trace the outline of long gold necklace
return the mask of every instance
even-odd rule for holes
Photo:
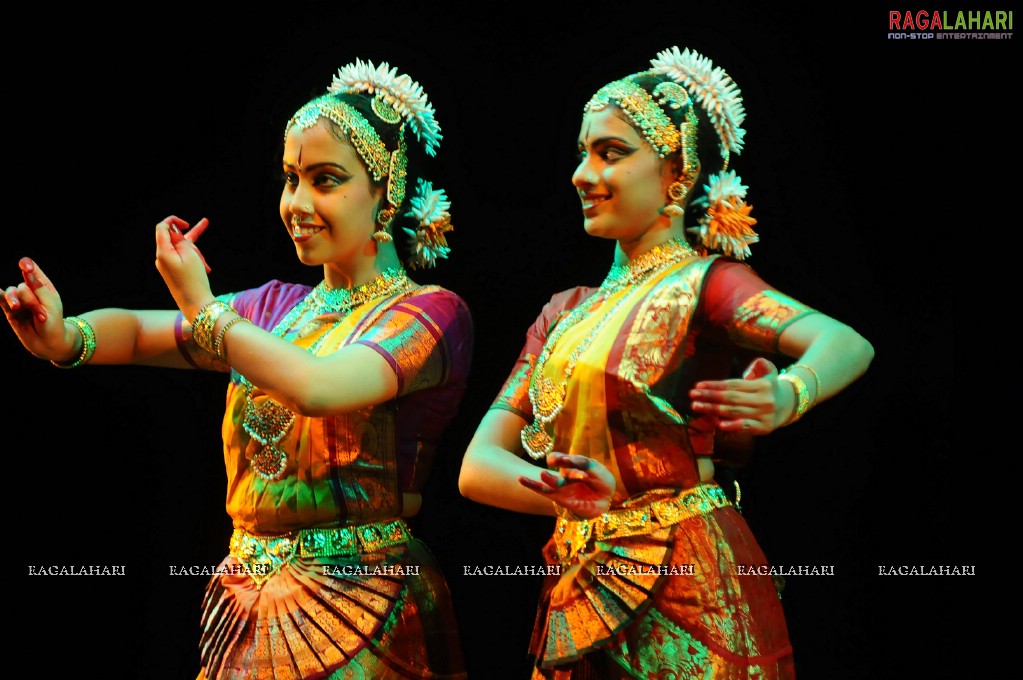
[[[412,284],[402,268],[389,268],[373,280],[351,289],[331,289],[323,280],[270,331],[274,336],[282,338],[295,322],[312,310],[315,316],[337,314],[330,328],[323,332],[307,349],[308,353],[315,355],[327,338],[341,324],[351,311],[369,301],[409,290]],[[243,375],[241,381],[245,394],[243,429],[261,446],[249,462],[254,470],[262,479],[275,480],[282,476],[287,464],[287,453],[277,445],[289,432],[295,420],[295,413],[269,397],[258,403],[252,397],[254,387]]]
[[[632,290],[625,292],[604,314],[574,348],[565,365],[563,381],[557,382],[543,374],[544,367],[561,337],[582,319],[587,317],[615,292],[644,282],[653,275],[682,260],[699,255],[680,236],[670,241],[657,246],[625,264],[614,264],[596,293],[584,303],[575,308],[557,324],[545,344],[533,368],[528,392],[535,420],[521,429],[520,438],[526,452],[534,459],[541,459],[554,450],[553,423],[564,408],[568,384],[578,360],[624,303],[631,297]]]

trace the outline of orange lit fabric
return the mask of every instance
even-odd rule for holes
[[[544,367],[544,375],[560,383],[574,348],[598,328],[587,350],[578,357],[554,431],[555,451],[584,455],[600,461],[615,475],[617,485],[611,508],[638,507],[701,484],[696,459],[713,453],[713,427],[689,408],[688,391],[698,380],[728,378],[733,356],[742,348],[774,349],[786,325],[814,311],[775,292],[743,264],[712,257],[692,259],[673,265],[641,284],[613,293],[564,333]],[[536,677],[589,677],[605,664],[638,677],[788,678],[792,675],[792,660],[783,613],[771,577],[735,573],[735,565],[766,564],[766,559],[735,507],[717,507],[667,527],[651,523],[649,531],[590,543],[561,564],[556,533],[544,551],[549,564],[560,564],[561,575],[548,577],[531,646],[537,660]],[[595,289],[577,288],[555,295],[530,330],[519,360],[493,405],[531,419],[532,411],[525,388],[550,329],[574,307],[586,304]],[[691,575],[659,575],[675,566],[676,572],[692,568]],[[603,317],[623,296],[629,296],[609,319]],[[787,307],[787,312],[757,301],[767,298]],[[634,571],[607,570],[608,565],[635,565]]]
[[[227,509],[235,527],[256,535],[275,536],[313,527],[357,526],[399,517],[403,491],[418,492],[427,480],[441,434],[456,412],[466,385],[472,350],[472,321],[464,302],[453,293],[433,286],[362,304],[341,321],[331,313],[304,322],[283,337],[305,348],[327,333],[317,353],[328,354],[355,342],[371,347],[388,361],[399,380],[399,396],[390,402],[331,417],[316,418],[299,415],[279,446],[289,454],[283,477],[268,481],[254,473],[249,461],[258,446],[242,428],[246,398],[237,375],[232,375],[223,427],[224,452],[227,475]],[[431,554],[418,539],[362,554],[303,557],[289,560],[262,584],[239,571],[240,561],[228,556],[221,564],[223,573],[211,579],[204,601],[201,657],[208,680],[352,677],[465,677],[457,628],[446,583]],[[276,282],[226,298],[240,313],[268,331],[309,292],[309,287]]]

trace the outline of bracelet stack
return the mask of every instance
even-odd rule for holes
[[[64,318],[64,322],[72,324],[80,333],[82,337],[82,345],[81,350],[76,358],[68,362],[60,362],[52,359],[50,363],[59,368],[76,368],[89,362],[93,356],[96,348],[96,336],[94,330],[87,320],[79,317],[72,316]]]
[[[234,318],[229,320],[221,329],[216,338],[214,345],[214,352],[218,359],[227,363],[226,355],[223,351],[224,349],[223,344],[227,331],[238,322],[251,323],[249,319],[243,316],[239,315]]]
[[[796,375],[783,371],[778,375],[778,380],[786,381],[792,385],[795,391],[796,397],[796,410],[790,419],[785,423],[786,425],[794,423],[800,419],[810,407],[810,401],[807,387],[804,381]]]
[[[238,313],[227,304],[219,300],[214,300],[201,308],[191,323],[193,338],[197,345],[211,354],[216,354],[214,331],[217,322],[222,315],[229,312]]]
[[[790,366],[786,371],[790,371],[796,368],[800,368],[808,372],[813,377],[815,385],[815,392],[811,403],[810,408],[814,407],[817,403],[821,401],[822,391],[822,385],[819,376],[815,370],[807,365],[798,363]]]

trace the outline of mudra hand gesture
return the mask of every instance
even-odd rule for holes
[[[199,308],[213,297],[207,275],[211,270],[195,243],[209,225],[209,221],[205,218],[200,219],[193,227],[180,218],[171,215],[156,226],[156,266],[181,311],[190,319]]]
[[[607,511],[616,486],[614,476],[606,467],[597,461],[581,455],[573,455],[558,453],[550,453],[547,458],[547,466],[559,468],[559,473],[555,474],[547,470],[541,472],[541,482],[525,477],[520,477],[519,482],[527,488],[546,496],[579,518],[588,519],[595,517]]]
[[[795,405],[791,388],[778,380],[779,372],[773,363],[763,358],[757,358],[743,372],[742,378],[699,382],[690,393],[693,411],[714,416],[718,430],[729,432],[744,432],[757,435],[764,435],[786,424],[790,419]]]
[[[33,260],[24,256],[18,261],[24,282],[6,288],[0,302],[9,323],[24,347],[36,357],[46,360],[61,360],[74,353],[74,333],[65,328],[61,298],[53,284]]]

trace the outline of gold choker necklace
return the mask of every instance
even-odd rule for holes
[[[681,237],[671,240],[638,256],[627,264],[614,264],[596,293],[573,310],[557,324],[545,344],[533,368],[528,393],[535,420],[521,429],[520,439],[526,452],[534,459],[540,460],[553,451],[553,423],[563,409],[567,393],[567,386],[579,357],[586,351],[603,328],[619,309],[631,296],[630,291],[623,294],[592,328],[573,350],[565,366],[563,379],[559,384],[543,374],[543,368],[563,334],[582,319],[587,317],[612,294],[624,288],[642,283],[655,274],[678,262],[699,255]]]
[[[392,294],[408,286],[407,273],[401,268],[389,268],[372,280],[354,288],[331,288],[325,281],[321,281],[309,294],[305,300],[315,310],[316,314],[336,313],[345,314],[369,300]]]
[[[324,281],[319,284],[276,325],[271,332],[274,336],[283,338],[296,321],[312,310],[317,317],[326,314],[339,314],[332,326],[321,334],[306,350],[314,356],[326,339],[344,320],[352,310],[370,301],[408,291],[412,285],[403,268],[389,268],[371,281],[351,289],[332,289]],[[268,397],[257,404],[252,395],[254,387],[243,375],[241,380],[246,400],[243,419],[243,429],[261,446],[250,461],[253,470],[265,480],[276,480],[282,476],[287,464],[287,453],[277,446],[288,433],[295,421],[295,412]]]

